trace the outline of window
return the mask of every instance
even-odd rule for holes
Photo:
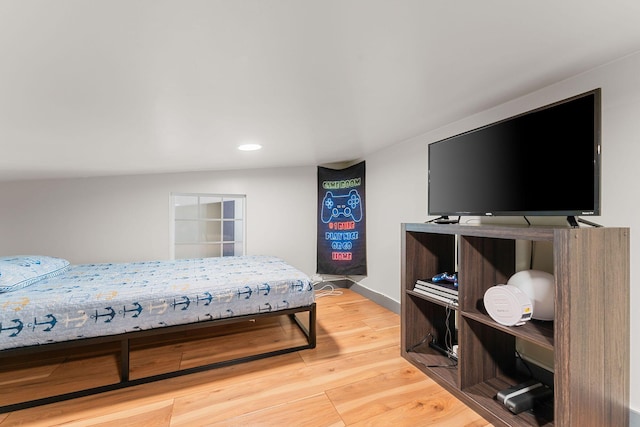
[[[172,259],[214,257],[243,255],[245,251],[245,240],[244,235],[245,195],[226,195],[173,193],[171,196],[172,230]]]

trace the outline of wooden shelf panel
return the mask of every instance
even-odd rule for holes
[[[507,326],[501,325],[496,322],[487,315],[480,312],[466,312],[462,311],[461,314],[464,317],[486,325],[506,333],[533,343],[549,350],[554,350],[554,339],[553,322],[546,322],[531,320],[520,326]]]
[[[553,241],[555,230],[570,228],[566,226],[533,226],[511,225],[466,224],[444,224],[422,223],[405,224],[407,232],[429,233],[468,236],[473,236],[490,238],[513,239],[547,241]]]

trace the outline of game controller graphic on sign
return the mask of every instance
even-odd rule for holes
[[[322,205],[321,219],[324,224],[329,223],[332,219],[337,219],[341,217],[359,222],[362,218],[361,199],[356,189],[351,189],[348,194],[335,196],[331,191],[327,192],[323,200]]]

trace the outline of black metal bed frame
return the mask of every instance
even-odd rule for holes
[[[69,341],[9,349],[0,351],[0,362],[3,358],[57,350],[65,350],[78,347],[110,342],[120,342],[120,378],[119,382],[22,402],[0,406],[0,414],[68,400],[139,385],[189,374],[201,372],[213,369],[275,356],[312,348],[316,347],[316,303],[307,306],[221,319],[217,319],[182,325],[168,326],[156,329],[137,331],[114,335],[80,339]],[[306,344],[225,360],[203,365],[134,379],[129,379],[130,345],[130,340],[151,336],[199,329],[282,315],[287,315],[295,322],[306,338]],[[308,329],[295,314],[308,312]]]

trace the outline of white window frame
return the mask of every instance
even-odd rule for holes
[[[246,254],[246,195],[231,194],[193,193],[171,192],[169,206],[170,214],[170,228],[169,232],[170,238],[170,259],[183,258],[199,258],[213,256],[226,256]],[[203,214],[205,202],[213,200],[220,203],[220,213],[218,217],[209,217]],[[188,204],[194,208],[187,218],[184,213],[176,214],[179,198],[194,199],[195,204]],[[225,217],[224,207],[226,202],[234,201],[234,218]],[[233,223],[233,240],[225,240],[225,227],[229,227],[229,223]],[[193,239],[185,238],[184,234],[185,227],[193,235]],[[176,231],[177,226],[183,229],[183,237],[176,236],[182,234]],[[216,223],[220,223],[220,229],[210,227]],[[216,239],[209,236],[211,229],[216,235]],[[239,200],[242,206],[238,209]],[[232,254],[228,253],[232,247]]]

